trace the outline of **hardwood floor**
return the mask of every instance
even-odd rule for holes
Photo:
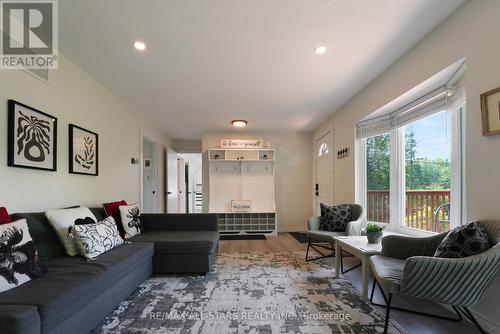
[[[299,251],[305,251],[307,244],[301,244],[294,239],[289,233],[280,233],[275,237],[266,237],[266,240],[221,240],[219,245],[221,253],[237,253],[260,252],[276,252]]]
[[[473,334],[479,332],[473,324],[465,320],[458,322],[444,320],[393,310],[390,318],[395,320],[407,330],[409,334],[420,334],[468,333]],[[269,237],[265,240],[224,240],[220,241],[220,253],[277,252],[304,251],[304,256],[306,250],[307,244],[301,244],[297,241],[288,233],[280,233],[275,237]],[[413,300],[405,299],[395,296],[393,302],[395,306],[403,307],[424,312],[449,316],[453,317],[456,315],[443,306],[414,299]],[[361,268],[357,268],[343,275],[359,290],[361,289]],[[344,260],[344,268],[349,268],[353,265],[357,264],[358,260],[353,257],[346,257]],[[378,303],[383,303],[383,297],[377,287],[374,300]],[[326,260],[331,262],[334,267],[334,258],[330,258]],[[335,276],[332,272],[332,280]],[[371,292],[371,282],[369,291]]]

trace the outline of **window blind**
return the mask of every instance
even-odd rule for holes
[[[465,101],[464,64],[442,85],[407,103],[403,106],[395,110],[390,110],[384,114],[366,118],[357,123],[357,138],[366,138],[382,134],[440,112],[448,110],[453,111],[457,110]]]

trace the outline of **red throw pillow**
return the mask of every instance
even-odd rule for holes
[[[0,207],[0,225],[5,224],[11,223],[12,221],[9,214],[8,213],[5,207]]]
[[[121,218],[119,208],[119,206],[123,206],[128,204],[125,200],[120,200],[122,201],[117,201],[103,204],[104,209],[107,215],[113,217],[116,223],[119,232],[122,237],[124,237],[125,233],[124,229],[121,222]]]

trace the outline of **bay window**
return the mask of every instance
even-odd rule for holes
[[[463,184],[462,180],[463,158],[462,118],[465,111],[465,94],[462,80],[457,80],[455,85],[447,84],[405,104],[399,109],[387,111],[378,111],[357,124],[357,201],[365,207],[367,220],[371,222],[385,223],[396,228],[407,228],[435,232],[443,232],[461,224],[463,215]]]

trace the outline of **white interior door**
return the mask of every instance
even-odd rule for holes
[[[186,183],[185,176],[186,178],[185,168],[186,164],[184,159],[178,156],[177,161],[178,169],[177,167],[178,179],[178,212],[181,213],[186,213]]]
[[[166,201],[167,213],[178,213],[178,160],[178,153],[169,148],[167,151],[167,162],[166,166],[167,170],[167,190]]]
[[[143,189],[142,204],[143,212],[148,213],[154,213],[158,212],[159,208],[157,189],[157,185],[156,168],[157,164],[156,155],[156,143],[153,142],[146,138],[143,138],[143,147],[142,154],[143,158],[142,163],[142,191]]]
[[[316,184],[315,188],[316,202],[316,210],[319,215],[320,212],[320,202],[329,205],[334,205],[334,165],[333,142],[333,133],[330,131],[316,140]]]

